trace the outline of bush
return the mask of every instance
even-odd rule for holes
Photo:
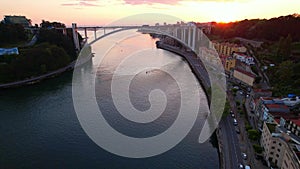
[[[237,94],[235,93],[239,90],[235,88],[233,88],[231,89],[234,94]]]
[[[250,130],[251,129],[252,129],[251,125],[247,124],[245,126],[246,131]]]
[[[259,139],[260,135],[260,134],[257,130],[251,129],[249,130],[248,131],[249,139],[253,141],[255,141]]]
[[[50,71],[56,70],[67,65],[71,60],[70,56],[66,53],[64,49],[55,45],[41,44],[34,47],[20,49],[20,54],[16,56],[10,58],[6,58],[1,64],[0,69],[0,83],[4,83],[12,81],[21,80],[32,77],[40,75]]]
[[[223,117],[227,117],[229,115],[230,111],[230,105],[228,101],[229,100],[226,100],[224,110],[222,116]]]
[[[240,110],[239,111],[239,112],[241,115],[244,114],[244,111]]]
[[[263,148],[259,145],[258,144],[254,144],[253,147],[256,153],[261,154],[263,152]]]

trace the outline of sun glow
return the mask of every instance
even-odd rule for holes
[[[212,2],[207,4],[208,8],[212,10],[209,14],[212,19],[212,21],[220,22],[224,22],[225,23],[235,21],[239,19],[241,15],[240,14],[240,9],[239,7],[240,3],[236,2]]]
[[[53,21],[59,21],[69,25],[73,22],[75,22],[81,25],[103,25],[127,16],[146,13],[160,13],[169,15],[180,18],[184,21],[207,22],[211,21],[222,22],[228,22],[246,19],[269,18],[287,15],[300,12],[299,8],[300,4],[299,0],[288,0],[288,4],[286,0],[221,0],[199,0],[195,1],[189,0],[174,0],[170,1],[164,0],[131,1],[127,0],[92,0],[88,1],[84,0],[53,0],[49,1],[41,0],[37,1],[31,0],[14,1],[8,0],[0,0],[0,6],[6,7],[0,10],[0,17],[7,15],[24,15],[31,19],[35,23],[40,23],[42,19]]]

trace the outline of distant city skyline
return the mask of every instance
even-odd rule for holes
[[[56,21],[65,23],[69,27],[73,21],[80,25],[105,25],[122,18],[128,16],[145,13],[161,13],[177,17],[184,21],[209,22],[209,21],[226,22],[241,20],[245,19],[264,18],[269,19],[269,18],[292,14],[296,13],[300,13],[300,1],[292,0],[239,0],[241,1],[233,0],[158,0],[58,0],[44,1],[24,0],[20,1],[2,0],[0,4],[2,8],[0,14],[2,18],[6,15],[23,15],[32,20],[32,24],[39,24],[43,20]],[[147,24],[146,21],[140,20],[141,24]]]

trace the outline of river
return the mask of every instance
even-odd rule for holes
[[[211,139],[201,144],[197,142],[203,124],[204,116],[198,115],[194,126],[185,138],[171,150],[157,156],[146,158],[128,158],[115,155],[101,148],[90,139],[82,128],[78,120],[74,109],[72,97],[72,72],[66,72],[61,76],[43,81],[38,84],[0,91],[0,168],[98,168],[117,169],[122,168],[139,169],[137,168],[174,169],[188,168],[195,169],[219,169],[219,161],[217,149],[213,145]],[[186,69],[187,64],[181,57],[167,51],[155,48],[155,40],[148,35],[140,34],[126,39],[120,44],[123,48],[115,47],[110,52],[109,57],[102,57],[102,45],[107,42],[101,40],[91,46],[95,55],[92,61],[82,67],[83,71],[96,76],[96,86],[95,91],[98,104],[109,124],[118,131],[132,137],[148,137],[159,134],[171,126],[178,113],[178,102],[179,92],[176,87],[176,82],[167,74],[161,71],[153,70],[147,70],[138,74],[130,86],[130,93],[132,104],[142,112],[150,108],[147,98],[151,90],[158,88],[164,91],[168,101],[163,115],[153,122],[148,124],[134,124],[118,114],[110,94],[110,85],[114,71],[123,58],[119,56],[117,52],[124,52],[132,46],[136,47],[143,46],[152,51],[148,55],[145,51],[131,66],[145,62],[149,62],[149,57],[160,61],[166,70],[191,73],[191,69]],[[95,64],[98,59],[102,60],[100,65]],[[205,97],[203,90],[201,90],[200,96]],[[127,75],[118,75],[122,78]],[[152,55],[153,51],[157,55]],[[83,83],[91,83],[87,81]]]

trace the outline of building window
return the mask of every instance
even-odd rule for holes
[[[270,163],[273,159],[272,157],[269,157],[269,158]]]
[[[273,147],[272,145],[271,149],[275,149],[274,145]]]
[[[286,167],[287,169],[288,167],[288,165],[286,161],[284,161],[284,163]]]
[[[273,141],[273,144],[276,144],[276,141]]]
[[[279,156],[279,154],[276,154],[277,159]]]
[[[280,144],[279,142],[279,146],[282,146],[281,142]]]

